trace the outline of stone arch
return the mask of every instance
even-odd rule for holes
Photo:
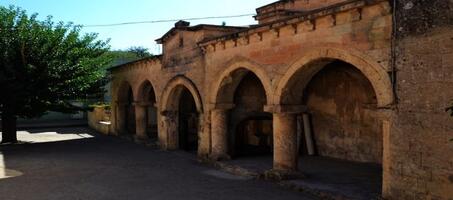
[[[227,67],[220,75],[216,80],[212,87],[211,91],[212,91],[210,99],[212,104],[228,104],[233,102],[234,93],[236,88],[239,84],[244,76],[249,72],[250,72],[257,76],[263,86],[266,93],[267,100],[267,104],[271,105],[273,100],[272,95],[272,89],[271,80],[265,71],[262,67],[258,65],[248,61],[240,61],[233,64]]]
[[[171,79],[165,88],[161,97],[160,104],[160,122],[161,131],[159,131],[159,137],[165,149],[181,149],[191,151],[197,149],[200,154],[200,143],[202,132],[201,124],[203,124],[203,106],[201,97],[194,83],[186,77],[182,76],[177,76]],[[189,101],[185,104],[181,104],[182,99],[188,99]],[[182,109],[184,105],[189,105],[188,110]]]
[[[179,98],[175,98],[180,96],[182,91],[182,89],[186,88],[192,95],[195,101],[196,107],[198,112],[201,113],[203,112],[203,106],[201,96],[197,88],[193,82],[191,80],[184,76],[176,76],[168,82],[168,83],[163,91],[163,93],[161,97],[161,100],[160,107],[163,112],[168,111],[173,111],[177,110],[179,101]]]
[[[156,91],[154,85],[152,82],[146,79],[147,80],[142,81],[141,83],[135,91],[136,95],[136,101],[140,102],[144,102],[148,100],[153,98],[155,104],[157,101]],[[148,91],[152,91],[152,95],[154,96],[149,96],[150,94],[146,92]]]
[[[142,139],[151,139],[152,142],[157,139],[158,130],[157,129],[157,124],[158,119],[157,115],[156,100],[157,102],[154,86],[149,80],[144,80],[136,89],[136,98],[135,104],[137,129],[136,130],[138,136]]]
[[[389,134],[390,124],[388,116],[389,109],[383,109],[391,106],[394,102],[392,83],[385,67],[384,67],[365,54],[352,49],[319,47],[308,51],[302,54],[303,56],[290,65],[288,69],[277,85],[274,98],[275,105],[281,108],[289,108],[279,112],[275,112],[274,117],[274,132],[277,133],[276,139],[283,141],[275,146],[274,168],[279,169],[297,169],[298,160],[297,162],[298,155],[294,154],[298,148],[296,142],[300,141],[297,137],[297,122],[302,119],[311,129],[307,131],[312,135],[321,133],[315,126],[319,127],[340,130],[331,132],[325,131],[324,133],[330,145],[341,140],[334,141],[333,139],[340,138],[345,138],[345,132],[330,125],[335,124],[342,118],[336,112],[328,113],[319,113],[319,110],[312,110],[309,104],[305,109],[305,112],[291,112],[293,107],[303,102],[305,90],[313,79],[322,70],[328,65],[333,64],[338,61],[345,63],[350,69],[354,69],[367,83],[369,90],[374,99],[372,107],[367,109],[371,110],[373,118],[366,118],[372,120],[374,125],[373,130],[378,133],[377,137],[368,137],[363,139],[376,138],[380,140],[382,139],[382,143],[379,148],[383,149],[382,160],[384,183],[387,182],[385,169],[388,168],[388,159],[385,152],[389,147]],[[358,127],[355,125],[362,123],[363,127],[370,124],[353,119],[346,131],[350,131]],[[326,117],[324,121],[320,120],[319,122],[334,122],[331,124],[327,123],[319,123],[313,122],[313,118]],[[327,103],[323,99],[319,100],[314,98],[313,102]],[[319,78],[319,82],[313,82],[313,86],[326,79]],[[333,107],[318,104],[328,110]],[[309,139],[315,143],[320,140],[315,139]],[[291,135],[278,133],[292,133]],[[357,138],[364,135],[357,134]],[[350,115],[356,115],[352,111]],[[340,93],[343,95],[349,93]],[[340,148],[338,150],[346,151]],[[344,121],[345,124],[350,122]],[[365,131],[361,133],[369,133]],[[351,146],[355,146],[354,142]]]
[[[133,107],[134,99],[134,91],[131,85],[128,81],[122,81],[119,86],[116,92],[116,109],[115,107],[116,130],[118,134],[126,134],[132,132],[134,132],[133,128],[135,120],[134,113]]]
[[[394,99],[392,89],[391,81],[387,72],[381,65],[375,62],[370,58],[363,54],[354,50],[333,48],[317,48],[304,54],[304,56],[292,64],[279,82],[274,99],[275,104],[280,105],[287,105],[296,104],[301,98],[302,93],[296,94],[291,93],[293,87],[305,88],[306,86],[313,76],[327,64],[335,60],[339,60],[350,64],[362,72],[362,73],[371,83],[375,92],[378,104],[378,107],[388,107],[393,103]]]
[[[119,86],[116,92],[116,99],[117,103],[121,103],[127,101],[129,97],[128,92],[130,88],[131,90],[132,88],[132,95],[134,95],[134,93],[132,87],[132,85],[127,81],[122,81],[119,85]]]
[[[232,157],[250,156],[251,149],[258,150],[258,145],[254,143],[257,140],[261,140],[253,135],[254,130],[261,131],[266,125],[271,124],[272,115],[266,111],[265,107],[272,104],[272,85],[270,77],[263,67],[245,59],[234,59],[217,78],[211,88],[210,100],[212,104],[213,114],[212,121],[212,146],[213,150],[212,157],[216,159]],[[258,98],[255,105],[250,103],[254,98]],[[253,89],[252,93],[247,93],[246,90],[251,90]],[[224,127],[221,131],[219,127]],[[221,121],[216,120],[221,119]]]

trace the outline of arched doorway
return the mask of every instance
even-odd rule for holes
[[[273,143],[272,132],[272,114],[268,113],[264,111],[264,106],[269,104],[271,87],[270,80],[261,67],[249,62],[237,62],[226,69],[221,75],[216,84],[213,85],[212,101],[214,106],[211,111],[211,128],[212,147],[211,158],[216,160],[223,159],[267,155],[269,158],[265,160],[272,161],[272,147]]]
[[[145,82],[141,84],[138,97],[139,103],[135,106],[141,106],[141,109],[145,110],[144,111],[144,119],[139,119],[138,118],[138,122],[142,122],[139,120],[143,120],[141,121],[145,122],[141,125],[145,135],[152,141],[156,141],[158,137],[157,118],[156,96],[155,95],[154,89],[150,81],[145,81]]]
[[[167,85],[161,98],[162,106],[161,118],[162,124],[161,138],[166,141],[160,141],[165,144],[167,149],[179,149],[192,152],[198,152],[199,148],[200,132],[201,131],[199,127],[202,122],[202,117],[199,115],[203,113],[201,98],[194,84],[188,79],[182,76],[179,76],[172,79]]]
[[[382,163],[382,123],[379,119],[376,95],[370,81],[356,68],[351,64],[338,60],[334,60],[327,64],[318,72],[313,77],[302,92],[303,96],[301,100],[302,104],[306,105],[311,118],[312,132],[316,151],[318,155],[352,161],[375,163]],[[302,138],[301,144],[306,144],[305,138]],[[300,151],[304,152],[305,148]]]
[[[123,82],[119,88],[118,92],[117,109],[117,118],[116,116],[117,122],[117,132],[123,135],[134,135],[136,130],[135,123],[135,115],[134,100],[134,96],[132,88],[127,82]]]
[[[178,112],[178,120],[179,128],[178,126],[179,145],[179,149],[193,152],[198,150],[198,127],[199,115],[197,111],[195,101],[190,91],[185,88],[182,89],[179,99]]]
[[[387,145],[383,135],[388,121],[382,117],[382,108],[390,105],[394,100],[389,77],[384,68],[366,59],[359,53],[353,51],[349,52],[335,49],[318,49],[310,52],[294,64],[283,77],[276,91],[276,102],[279,106],[289,108],[295,105],[305,107],[304,113],[300,112],[287,114],[280,114],[279,120],[281,124],[280,129],[292,133],[297,133],[297,137],[292,137],[291,141],[280,138],[283,142],[275,149],[281,158],[273,163],[283,163],[282,168],[299,169],[309,177],[323,183],[334,184],[338,190],[347,191],[352,189],[363,191],[363,199],[374,199],[381,195],[383,175],[383,169],[387,165],[382,153]],[[298,162],[285,162],[285,159],[298,157],[294,150],[298,150],[303,155]],[[313,144],[316,156],[306,156],[310,141]],[[288,145],[299,148],[286,148]],[[342,180],[342,184],[337,183]]]
[[[266,92],[258,77],[253,72],[247,71],[243,76],[238,85],[234,93],[234,103],[235,107],[230,111],[230,127],[232,127],[229,138],[230,144],[230,154],[232,157],[247,156],[271,155],[273,142],[272,137],[272,114],[264,112],[264,107],[267,103]]]

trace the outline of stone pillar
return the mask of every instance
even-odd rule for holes
[[[147,110],[146,112],[147,107],[145,105],[137,104],[135,106],[135,111],[136,129],[136,139],[140,141],[148,140],[146,139],[148,138],[146,133],[147,125]]]
[[[162,111],[160,115],[160,119],[162,124],[161,130],[159,130],[159,138],[161,145],[161,146],[166,147],[163,149],[168,150],[176,150],[179,148],[178,133],[178,112],[176,111]]]
[[[297,125],[296,114],[290,113],[273,113],[273,118],[274,152],[274,157],[273,170],[280,171],[290,172],[291,171],[297,171],[298,167],[298,160],[297,137]]]
[[[210,121],[209,123],[207,122],[211,120],[206,119],[211,116],[209,114],[199,113],[198,119],[199,117],[198,134],[198,142],[199,140],[198,147],[198,158],[204,160],[202,159],[207,159],[209,158],[210,150],[210,145],[211,141],[210,134]]]
[[[229,159],[228,152],[228,110],[226,109],[215,109],[211,111],[211,129],[212,147],[211,158],[215,160],[225,159]]]
[[[382,177],[383,178],[382,183],[382,191],[383,197],[390,199],[392,179],[391,181],[391,166],[392,162],[391,157],[391,151],[390,147],[391,143],[390,135],[391,129],[391,122],[388,120],[383,120],[383,150],[382,171],[383,174]]]

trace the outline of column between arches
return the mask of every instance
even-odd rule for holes
[[[297,115],[301,114],[307,111],[306,106],[300,105],[269,105],[265,107],[265,111],[273,113],[273,128],[274,146],[273,163],[273,167],[272,172],[280,174],[296,174],[298,170],[298,157],[299,155],[297,123]]]

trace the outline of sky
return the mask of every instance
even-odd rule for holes
[[[248,14],[255,14],[255,9],[262,6],[273,2],[277,0],[0,0],[0,6],[6,6],[13,5],[26,10],[29,14],[34,13],[39,13],[39,19],[44,19],[49,15],[53,16],[54,21],[72,22],[81,25],[109,24],[126,22],[192,18],[201,17],[224,16]],[[174,26],[174,22],[165,22],[167,23],[144,24],[108,27],[84,27],[83,31],[88,33],[94,32],[99,34],[99,39],[105,40],[110,38],[110,45],[113,50],[126,49],[133,46],[142,46],[149,49],[152,54],[159,54],[161,50],[160,46],[156,44],[154,40],[159,38]],[[252,16],[240,17],[242,18],[216,19],[190,21],[191,25],[202,24],[213,24],[220,25],[226,21],[226,25],[235,26],[243,26],[257,23]]]

